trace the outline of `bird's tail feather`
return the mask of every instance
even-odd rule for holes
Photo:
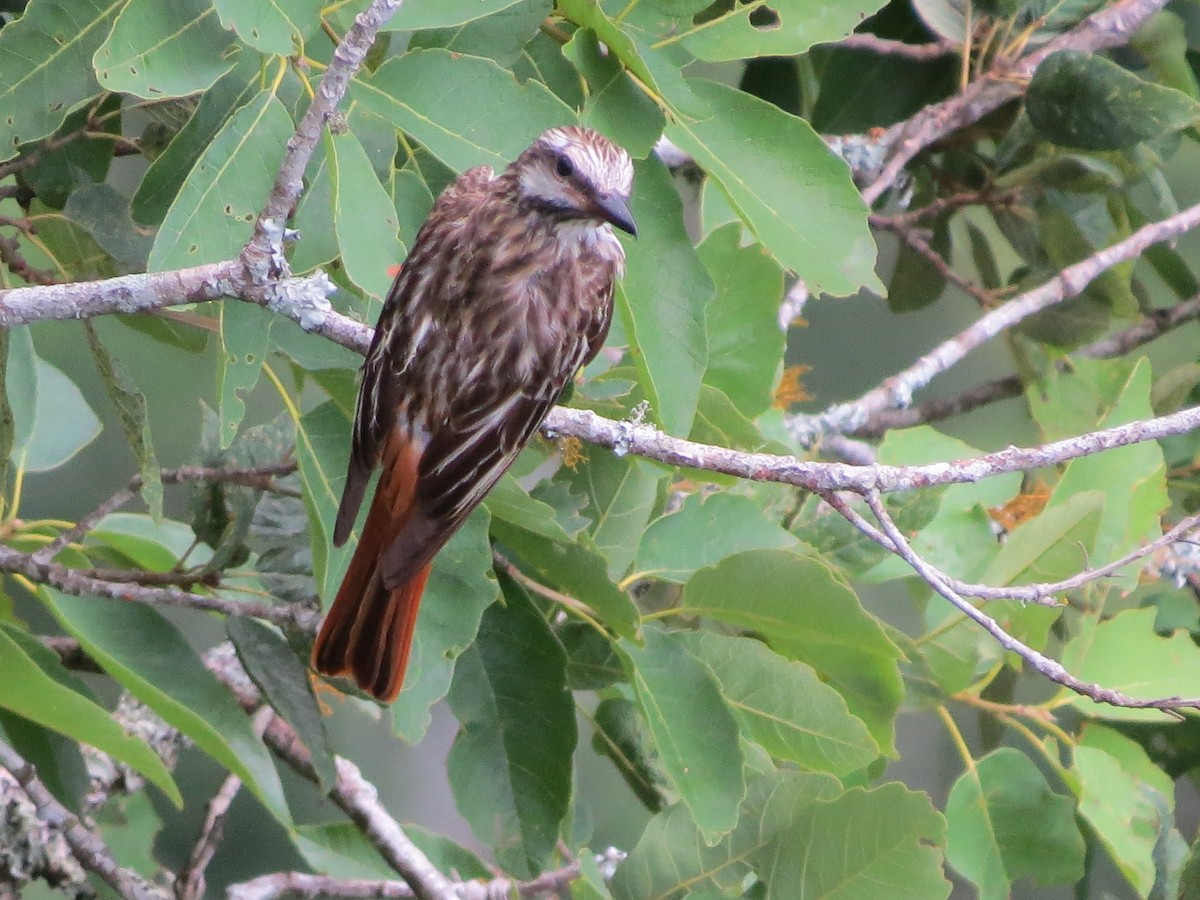
[[[312,656],[313,667],[324,676],[351,675],[362,690],[385,702],[391,702],[400,691],[410,651],[421,597],[432,565],[424,563],[410,579],[389,589],[384,583],[382,557],[412,515],[418,453],[413,446],[394,435],[385,448],[381,477],[359,541],[340,588],[314,644]]]

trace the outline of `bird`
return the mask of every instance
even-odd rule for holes
[[[325,676],[350,676],[362,691],[389,704],[402,688],[422,594],[435,556],[508,469],[576,373],[596,356],[608,335],[615,285],[624,273],[625,252],[613,229],[637,236],[630,205],[633,164],[627,151],[590,128],[568,125],[548,129],[499,174],[485,165],[465,171],[436,199],[386,297],[363,367],[355,414],[347,475],[334,527],[333,545],[343,546],[352,533],[374,468],[381,467],[379,480],[348,569],[312,648],[312,667]]]

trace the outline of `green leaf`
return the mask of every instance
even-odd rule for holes
[[[946,286],[946,278],[927,255],[913,248],[908,242],[900,240],[895,267],[887,287],[887,300],[889,309],[896,313],[908,313],[923,309],[937,302],[943,294]],[[932,233],[927,240],[929,247],[944,259],[949,260],[951,255],[951,241],[948,216],[941,216],[933,224]]]
[[[1180,877],[1179,862],[1188,848],[1174,825],[1175,792],[1171,777],[1153,762],[1141,744],[1110,728],[1092,724],[1086,727],[1074,752],[1075,767],[1068,775],[1068,782],[1079,796],[1081,814],[1093,828],[1115,863],[1129,881],[1144,897],[1190,896],[1162,886]]]
[[[142,741],[126,733],[107,711],[57,680],[41,668],[4,629],[0,629],[0,706],[44,727],[52,729],[72,739],[92,746],[127,764],[161,789],[177,807],[182,808],[183,799],[171,775],[157,755]]]
[[[592,740],[592,747],[598,755],[608,758],[639,801],[651,812],[659,812],[668,802],[668,797],[672,795],[670,779],[660,763],[648,725],[637,704],[622,696],[609,696],[600,702],[591,717],[595,729]]]
[[[1152,608],[1127,610],[1105,621],[1098,621],[1094,615],[1081,616],[1076,634],[1063,650],[1063,665],[1079,679],[1111,688],[1138,699],[1200,696],[1200,650],[1185,632],[1176,631],[1169,639],[1158,636],[1154,630],[1156,611]],[[1149,709],[1130,709],[1095,703],[1084,696],[1064,691],[1063,696],[1085,715],[1117,721],[1172,721],[1171,717],[1162,711]]]
[[[1091,557],[1105,499],[1096,490],[1073,495],[1068,502],[1049,508],[1013,530],[997,552],[983,579],[984,583],[998,586],[1059,581],[1086,567]]]
[[[779,834],[807,815],[816,801],[834,799],[842,792],[839,783],[832,776],[782,770],[751,781],[733,833],[712,847],[706,846],[684,806],[677,804],[651,820],[628,859],[619,867],[613,882],[613,895],[621,900],[663,900],[697,896],[696,891],[720,892],[722,896],[740,896],[750,868],[746,859],[775,847]]]
[[[726,557],[743,551],[757,549],[782,549],[796,546],[796,537],[767,518],[760,505],[749,498],[725,492],[706,494],[698,492],[687,497],[678,511],[662,516],[651,523],[641,537],[635,567],[637,574],[683,584],[699,569],[716,564]]]
[[[483,163],[499,171],[514,159],[546,128],[576,121],[575,113],[538,81],[519,85],[510,73],[490,60],[465,56],[459,57],[440,49],[413,51],[387,61],[370,78],[356,78],[351,87],[351,99],[388,120],[420,142],[440,160],[458,172]]]
[[[221,449],[227,448],[232,444],[245,413],[245,398],[257,383],[270,345],[269,336],[274,317],[265,310],[252,304],[231,299],[221,302],[219,316],[221,344],[217,373],[218,414],[220,423],[219,441]]]
[[[570,541],[579,531],[569,535],[556,516],[556,510],[547,503],[535,498],[525,491],[516,477],[510,472],[503,477],[486,497],[484,504],[493,518],[501,520],[531,533],[556,541]],[[587,525],[587,520],[583,518],[582,523]]]
[[[297,425],[296,451],[303,488],[304,499],[311,525],[311,540],[314,581],[319,595],[328,600],[335,596],[339,582],[348,565],[357,534],[341,548],[332,547],[333,526],[339,505],[349,458],[351,420],[333,401],[328,401],[304,414]]]
[[[170,724],[195,741],[196,745],[240,779],[285,827],[290,827],[290,815],[271,757],[232,695],[209,671],[174,626],[149,606],[117,600],[72,597],[44,587],[39,595],[63,625],[113,678]]]
[[[689,613],[712,618],[758,632],[775,651],[788,658],[806,662],[845,698],[851,712],[863,720],[884,754],[893,754],[894,721],[903,693],[898,664],[901,655],[878,621],[863,609],[851,588],[819,559],[783,550],[752,550],[726,558],[715,567],[698,571],[684,588],[683,607]]]
[[[768,9],[764,4],[736,4],[728,11],[704,21],[682,35],[683,46],[701,59],[712,61],[740,60],[748,57],[797,55],[806,51],[816,44],[835,42],[850,33],[867,17],[884,5],[883,0],[859,0],[855,2],[839,2],[835,0],[774,0]],[[764,12],[770,13],[771,21],[765,26],[754,17]]]
[[[740,246],[740,226],[732,224],[713,231],[697,249],[698,255],[716,284],[716,295],[705,308],[708,360],[703,382],[722,391],[743,415],[753,419],[771,406],[783,358],[786,334],[779,326],[779,307],[783,292],[783,272],[761,245]]]
[[[698,404],[700,385],[708,359],[704,315],[715,289],[685,230],[679,196],[665,166],[655,158],[636,163],[632,207],[640,227],[638,239],[627,244],[627,272],[616,293],[616,303],[652,414],[669,434],[688,435]]]
[[[162,222],[148,261],[151,271],[163,271],[233,258],[252,234],[255,218],[265,201],[295,125],[280,100],[269,91],[263,91],[229,119],[196,162]]]
[[[231,35],[222,28],[212,4],[206,0],[174,0],[170,4],[156,0],[130,0],[121,12],[104,42],[95,52],[93,61],[99,82],[107,90],[131,94],[146,99],[186,96],[209,88],[233,67]]]
[[[336,776],[332,752],[327,740],[323,719],[311,687],[307,667],[283,638],[266,625],[253,619],[232,617],[226,620],[226,631],[233,642],[243,666],[273,708],[294,728],[299,739],[309,751],[314,770],[323,789],[332,790]]]
[[[109,183],[81,184],[71,193],[63,209],[64,215],[73,223],[87,232],[98,245],[122,266],[136,271],[144,269],[153,238],[135,224],[129,212],[130,203],[127,197]]]
[[[1083,51],[1063,50],[1052,54],[1039,64],[1026,93],[1026,109],[1032,123],[1043,136],[1059,145],[1094,151],[1119,150],[1181,130],[1200,120],[1200,104],[1180,91],[1145,81],[1103,56]]]
[[[639,634],[640,613],[627,594],[615,586],[608,576],[606,560],[585,541],[550,540],[507,523],[493,522],[493,533],[504,549],[514,552],[523,563],[522,568],[542,582],[557,587],[588,606],[598,618],[620,636],[634,638]]]
[[[19,146],[53,133],[76,106],[99,91],[92,65],[92,55],[110,29],[117,14],[125,3],[121,0],[34,0],[17,21],[5,25],[0,35],[0,161],[14,156]]]
[[[389,270],[404,258],[406,251],[397,234],[398,224],[396,210],[391,198],[374,174],[363,146],[352,132],[336,133],[326,129],[325,140],[333,207],[333,222],[337,243],[345,273],[355,285],[376,299],[382,300],[393,280]],[[371,234],[371,240],[363,240],[363,234]]]
[[[867,210],[844,162],[833,155],[807,123],[747,94],[713,82],[696,80],[689,84],[713,109],[713,116],[696,122],[679,121],[666,127],[666,135],[700,164],[721,185],[727,197],[756,237],[784,267],[800,274],[812,290],[845,297],[864,287],[882,295],[884,289],[874,272],[875,247],[866,222]]]
[[[756,639],[699,631],[682,636],[688,649],[713,671],[721,691],[747,736],[762,745],[773,757],[797,763],[805,769],[841,776],[865,767],[879,755],[879,749],[862,721],[850,714],[842,696],[819,680],[810,666],[783,658]]]
[[[1166,488],[1166,466],[1160,445],[1152,441],[1085,456],[1070,462],[1048,501],[1047,510],[1065,503],[1075,494],[1091,491],[1103,492],[1105,501],[1092,559],[1098,563],[1116,559],[1161,535],[1161,516],[1170,504]],[[1151,402],[1152,374],[1150,362],[1144,358],[1134,362],[1123,360],[1108,361],[1080,359],[1073,367],[1073,375],[1050,375],[1039,391],[1030,391],[1029,407],[1045,430],[1054,435],[1066,422],[1080,423],[1079,433],[1151,418],[1154,414]],[[1131,590],[1138,584],[1141,565],[1135,562],[1107,578],[1105,584]],[[1054,418],[1058,420],[1047,428],[1047,423]]]
[[[193,113],[186,123],[175,135],[164,151],[151,163],[134,196],[131,207],[133,218],[143,225],[155,225],[161,222],[196,162],[218,133],[230,115],[254,98],[258,92],[258,62],[252,53],[242,53],[237,66],[202,95]]]
[[[119,421],[137,461],[142,479],[141,496],[155,519],[162,516],[163,489],[160,474],[160,468],[152,443],[146,398],[131,380],[124,368],[111,354],[102,342],[96,328],[89,322],[85,322],[85,329],[91,350],[103,383],[117,411]]]
[[[607,560],[607,574],[612,581],[619,581],[629,569],[637,550],[638,542],[647,525],[657,498],[658,486],[663,474],[662,469],[632,458],[599,451],[567,477],[567,481],[588,498],[589,504],[584,513],[594,521],[589,533],[594,549]]]
[[[642,159],[650,153],[665,124],[663,112],[636,84],[617,58],[603,51],[595,33],[589,29],[579,29],[563,48],[563,52],[574,64],[587,83],[588,91],[581,117],[582,123],[609,136],[628,151],[633,158]]]
[[[62,209],[71,194],[93,183],[104,183],[114,157],[115,137],[124,130],[120,95],[109,95],[96,103],[79,107],[65,118],[51,139],[52,143],[34,142],[22,147],[22,165],[17,174],[18,183],[26,185],[36,193],[38,199],[54,209]],[[90,132],[90,136],[77,137],[81,131]],[[75,135],[75,139],[57,140]]]
[[[457,53],[491,59],[506,68],[511,68],[517,63],[525,49],[539,32],[539,26],[553,10],[553,0],[516,0],[507,7],[486,17],[457,25],[420,30],[410,36],[408,50],[439,48]],[[408,10],[410,6],[406,5],[401,9]]]
[[[476,510],[435,559],[418,618],[404,688],[391,708],[394,730],[411,743],[419,742],[430,722],[430,707],[447,695],[459,655],[475,640],[484,612],[497,598],[499,589],[492,573],[491,547],[488,540],[489,518],[485,510]]]
[[[320,26],[323,0],[290,0],[286,3],[275,0],[213,0],[213,4],[220,17],[221,27],[233,31],[246,43],[265,53],[281,56],[295,56],[303,48],[305,39],[316,32]]]
[[[572,758],[577,739],[573,698],[566,684],[566,654],[527,594],[510,579],[501,578],[504,600],[485,611],[476,643],[461,656],[448,700],[462,727],[447,759],[448,772],[457,807],[480,839],[495,848],[499,865],[523,878],[540,873],[553,855],[569,809],[572,790]]]
[[[32,343],[26,348],[19,339],[11,345],[8,372],[10,402],[14,401],[14,394],[21,399],[13,404],[15,438],[12,453],[12,461],[27,472],[47,471],[63,465],[94,440],[101,430],[101,424],[77,387],[61,370],[39,358],[33,358],[33,367],[29,367]],[[31,410],[27,405],[31,384],[36,402]]]
[[[455,26],[493,14],[514,5],[519,0],[407,0],[382,29],[388,31],[404,31]]]
[[[5,418],[2,423],[5,453],[2,466],[6,470],[8,464],[19,460],[18,451],[28,444],[36,425],[38,393],[37,368],[38,362],[29,326],[21,326],[5,332],[4,377]],[[7,481],[0,484],[0,490],[7,491]],[[11,510],[5,509],[3,514],[8,515]]]
[[[710,670],[687,650],[682,642],[655,625],[646,629],[643,648],[625,641],[620,645],[627,658],[634,692],[659,751],[659,762],[688,808],[706,843],[713,845],[737,824],[738,808],[746,790],[737,723],[725,702]]]
[[[620,659],[607,634],[588,623],[577,621],[567,621],[556,628],[556,633],[568,656],[567,680],[571,690],[599,690],[624,680],[624,670]]]
[[[819,802],[772,846],[751,856],[761,880],[767,884],[766,898],[779,898],[840,896],[872,900],[933,900],[949,897],[951,886],[943,875],[940,848],[946,843],[946,823],[925,794],[911,791],[897,782],[870,791],[858,787],[829,802]]]
[[[1012,882],[1027,875],[1041,885],[1074,883],[1083,877],[1085,844],[1075,820],[1073,799],[1053,793],[1044,776],[1028,756],[1011,748],[1001,748],[981,759],[959,777],[951,791],[946,806],[948,838],[946,861],[978,887],[980,898],[1001,900],[1010,896]]]
[[[628,18],[620,24],[607,16],[601,4],[592,0],[558,0],[557,9],[569,20],[582,28],[590,28],[611,53],[615,54],[637,79],[652,90],[675,114],[696,118],[708,116],[711,112],[704,100],[695,94],[681,72],[684,61],[680,54],[671,54],[668,47],[666,52],[653,47],[654,38],[648,33],[632,27]]]

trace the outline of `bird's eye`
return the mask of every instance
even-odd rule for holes
[[[574,167],[570,160],[564,155],[560,154],[557,158],[556,163],[556,171],[559,176],[563,178],[568,178],[574,173]]]

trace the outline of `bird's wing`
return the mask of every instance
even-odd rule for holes
[[[334,544],[339,547],[347,540],[355,522],[372,472],[379,460],[396,420],[397,380],[388,368],[390,359],[405,358],[422,321],[415,314],[414,294],[428,285],[428,279],[423,284],[419,274],[430,269],[430,262],[446,244],[448,232],[461,229],[494,178],[492,168],[484,166],[465,171],[441,193],[420,230],[406,259],[391,286],[364,362],[353,430],[349,466],[335,525]]]
[[[598,273],[596,278],[576,286],[583,291],[599,292],[593,301],[579,304],[581,308],[595,311],[570,338],[570,342],[541,357],[541,369],[528,379],[515,380],[510,366],[496,365],[488,377],[458,380],[458,392],[446,420],[430,435],[418,462],[413,513],[383,556],[383,580],[388,586],[401,585],[421,569],[433,556],[502,477],[545,418],[573,374],[599,351],[609,326],[612,286],[611,273]],[[473,357],[473,348],[462,348],[465,359]]]

